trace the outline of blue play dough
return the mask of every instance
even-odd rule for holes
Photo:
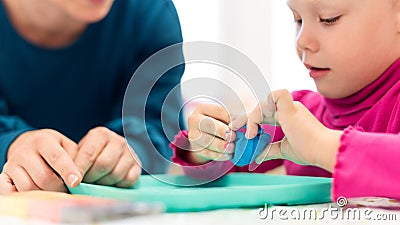
[[[246,139],[244,132],[236,131],[236,138],[235,145],[234,156],[231,160],[231,162],[238,166],[244,166],[252,163],[255,159],[264,149],[267,146],[271,139],[269,134],[264,132],[260,126],[257,136],[250,140]]]

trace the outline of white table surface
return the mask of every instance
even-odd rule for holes
[[[400,224],[400,211],[379,209],[372,209],[370,216],[376,218],[378,215],[392,218],[392,220],[377,220],[365,218],[364,216],[354,219],[352,214],[350,214],[350,219],[335,218],[327,215],[321,220],[322,211],[330,207],[334,207],[338,208],[334,203],[327,203],[325,204],[294,206],[274,206],[269,208],[269,212],[275,210],[274,218],[260,219],[259,214],[259,208],[249,209],[225,209],[201,212],[181,213],[168,213],[146,216],[140,216],[110,221],[106,221],[95,223],[82,223],[85,224],[108,225],[129,225],[168,224],[185,225],[222,224],[231,225],[268,224],[322,224],[326,225],[333,224]],[[43,225],[66,224],[64,223],[56,223],[40,220],[24,219],[0,215],[0,225]],[[303,213],[311,209],[316,210],[318,218],[310,220],[309,218],[304,219],[294,219],[286,214],[287,221],[285,217],[279,218],[278,211],[295,212],[299,212]],[[355,208],[358,210],[366,210],[371,208]]]

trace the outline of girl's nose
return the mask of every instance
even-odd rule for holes
[[[304,22],[301,27],[299,29],[297,33],[296,40],[296,47],[299,52],[317,52],[319,49],[318,37],[316,32],[312,30],[310,26],[306,26],[305,27]]]

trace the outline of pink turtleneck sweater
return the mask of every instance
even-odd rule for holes
[[[377,80],[354,95],[341,99],[328,99],[315,92],[309,91],[301,91],[293,92],[293,99],[303,104],[328,128],[339,130],[344,130],[337,156],[337,162],[332,174],[318,167],[298,165],[287,160],[273,160],[265,162],[253,170],[255,163],[245,167],[236,167],[230,161],[224,162],[212,162],[199,166],[195,166],[185,161],[185,153],[184,149],[188,149],[187,132],[183,131],[177,135],[171,147],[174,151],[173,161],[183,166],[185,173],[191,176],[202,179],[211,179],[219,177],[229,172],[265,172],[283,163],[288,175],[317,176],[333,177],[332,197],[335,201],[340,195],[348,198],[373,196],[400,199],[400,181],[399,177],[400,171],[400,58],[388,68]],[[274,136],[273,142],[283,138],[282,130],[278,129]],[[271,127],[263,126],[266,132],[271,131]],[[323,154],[323,146],[321,146],[321,154]]]

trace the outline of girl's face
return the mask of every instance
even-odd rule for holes
[[[352,95],[377,79],[400,55],[400,13],[398,0],[288,0],[288,5],[293,13],[296,25],[296,47],[298,55],[310,72],[310,76],[314,79],[319,92],[327,98],[342,98]]]
[[[115,0],[46,0],[51,2],[55,6],[57,7],[66,13],[71,17],[77,20],[88,23],[96,22],[104,18],[108,13],[114,1]]]

